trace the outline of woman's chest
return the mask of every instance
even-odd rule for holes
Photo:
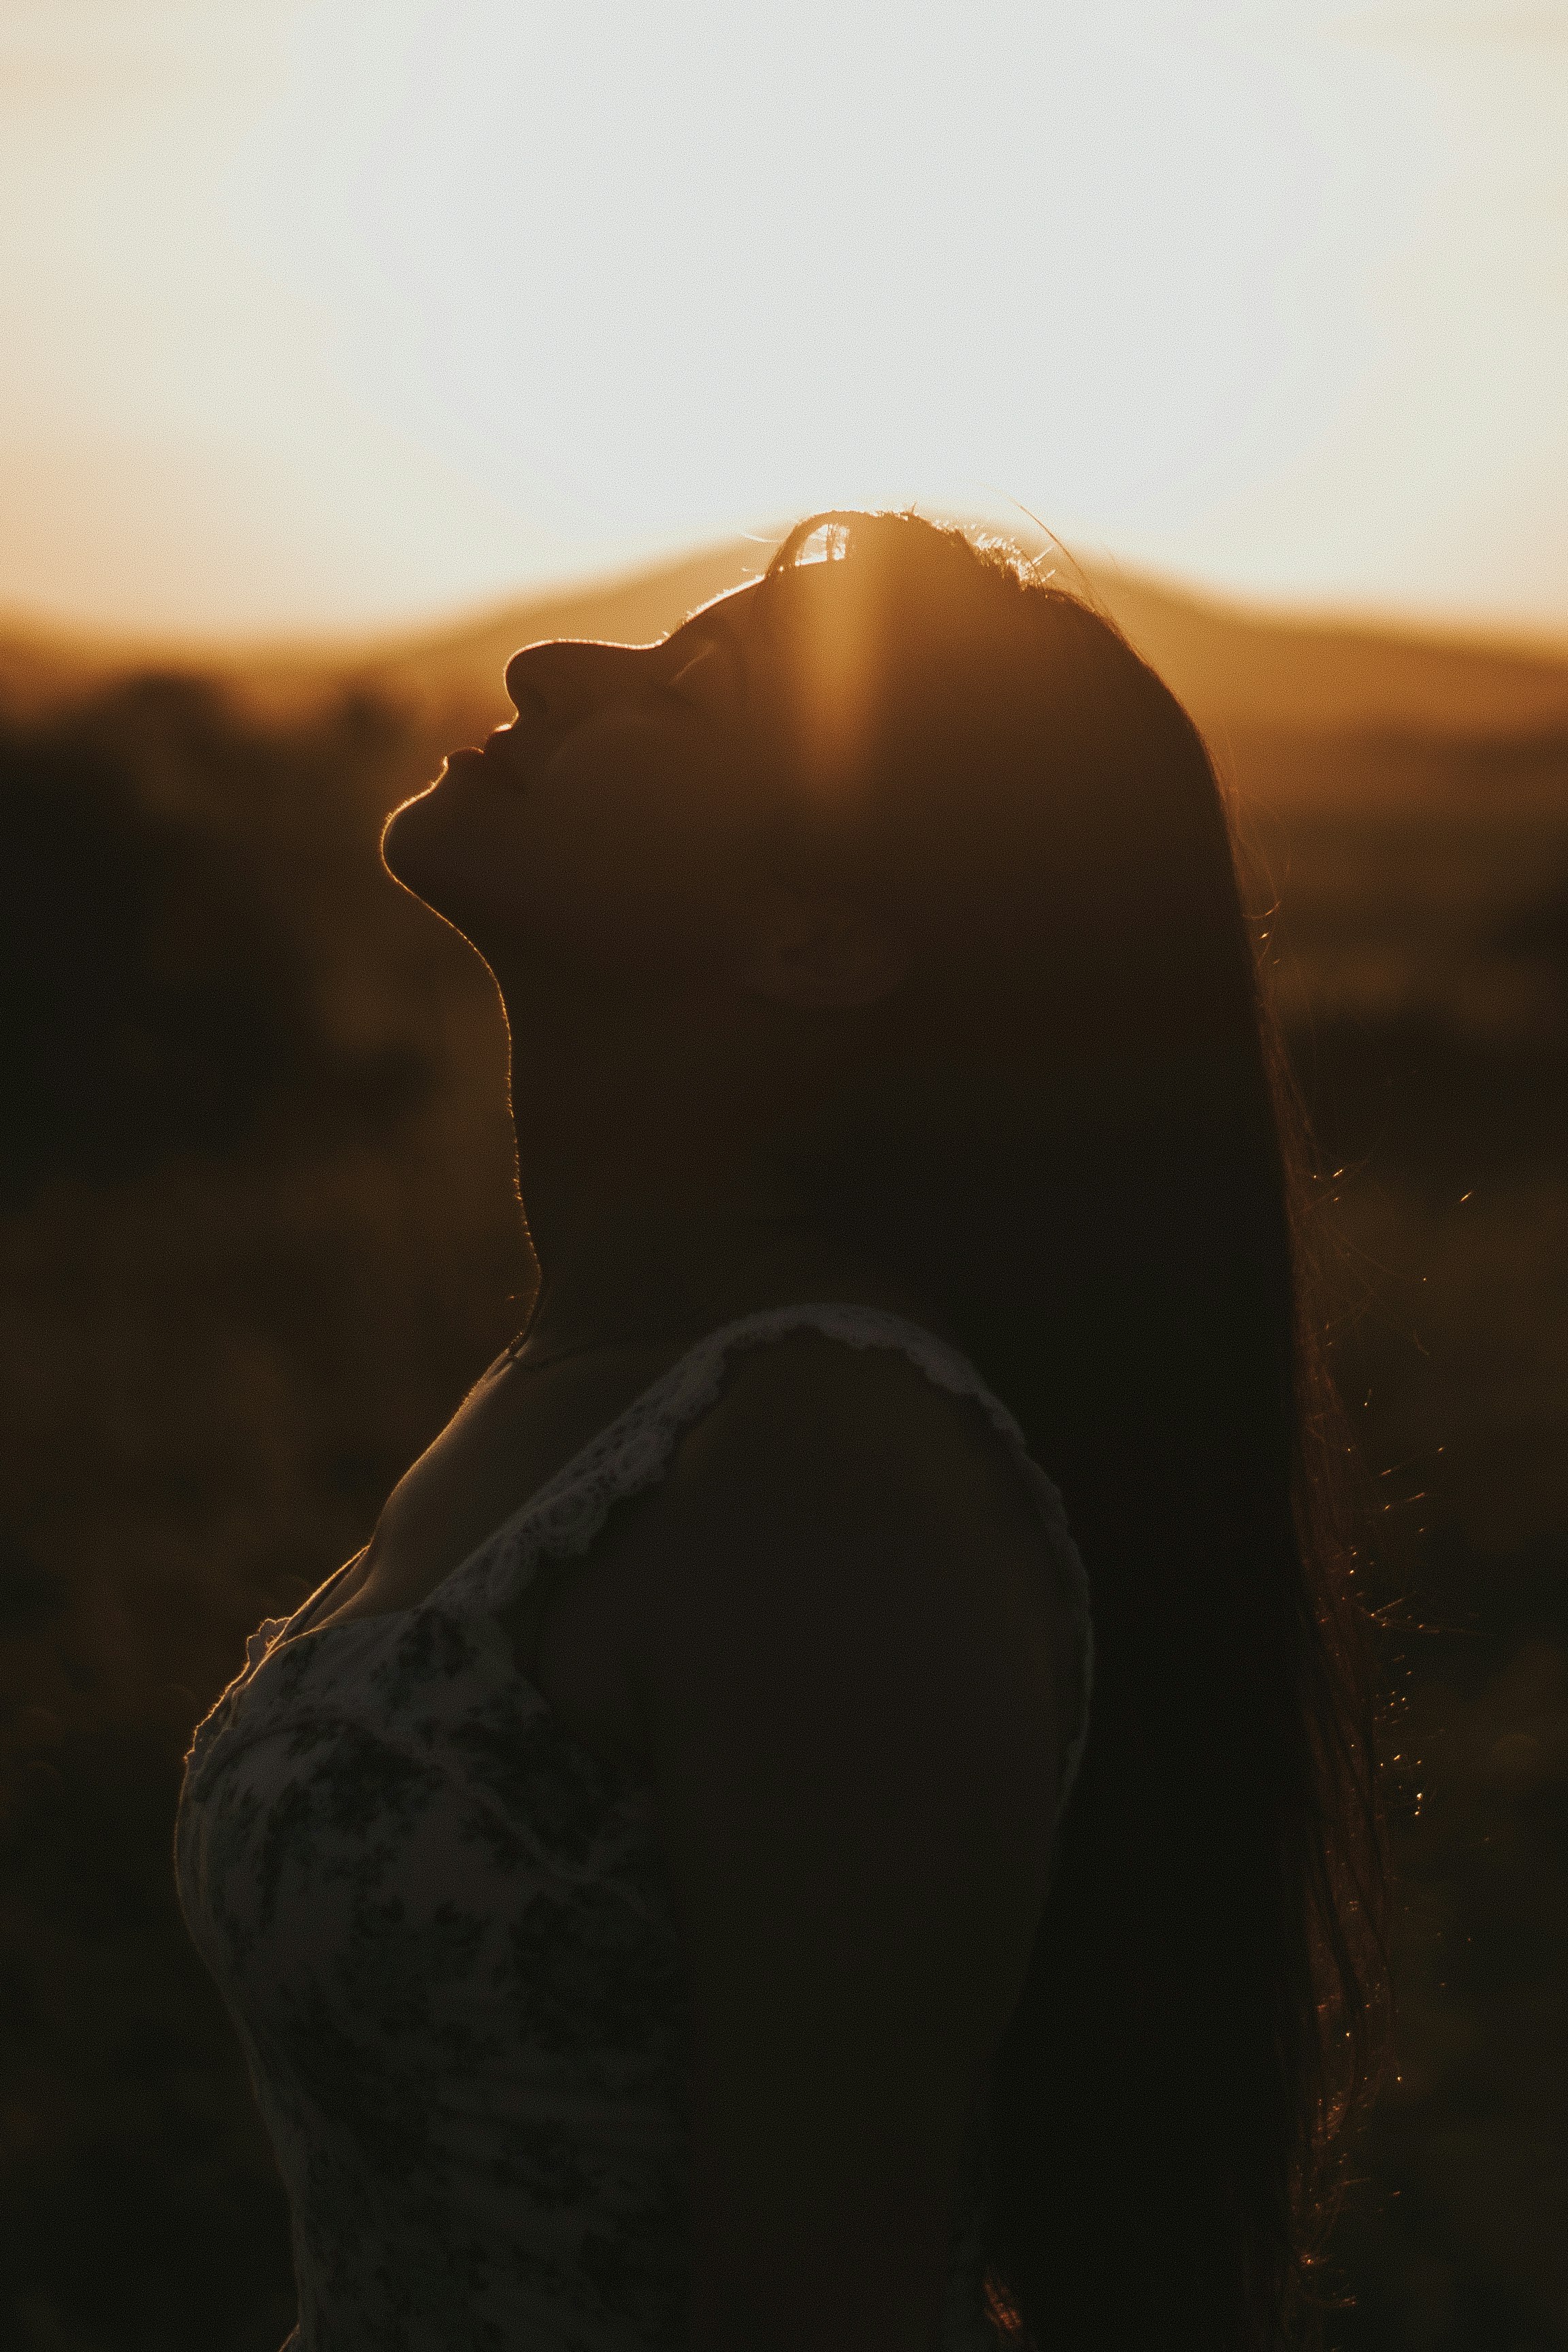
[[[590,2053],[605,2033],[606,2003],[587,1998],[596,1980],[670,1982],[675,1964],[647,1790],[597,1764],[527,1692],[492,1677],[479,1653],[456,1673],[432,1673],[429,1657],[393,1658],[391,1650],[413,1646],[389,1623],[384,1665],[412,1702],[389,1714],[371,1654],[327,1660],[296,1694],[279,1688],[265,1666],[230,1735],[199,1767],[183,1801],[176,1845],[182,1900],[195,1939],[236,2011],[315,2101],[339,2111],[369,2057],[378,2036],[399,2073],[445,2080],[459,2049],[491,2066],[508,2042],[539,2036],[554,2052],[570,2036]]]
[[[482,1383],[390,1494],[365,1553],[345,1580],[342,1596],[319,1624],[417,1609],[501,1529],[510,1526],[648,1381],[647,1350],[576,1377]],[[540,1558],[498,1612],[512,1637],[519,1671],[540,1689],[570,1733],[593,1751],[625,1761],[638,1745],[626,1673],[631,1622],[638,1595],[635,1566],[624,1541],[596,1542],[574,1556]]]

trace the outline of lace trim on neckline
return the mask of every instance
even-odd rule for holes
[[[685,1429],[718,1399],[732,1353],[796,1330],[814,1330],[858,1349],[895,1348],[945,1391],[975,1401],[1009,1447],[1033,1488],[1054,1561],[1064,1573],[1066,1599],[1079,1650],[1079,1705],[1064,1753],[1058,1820],[1066,1805],[1087,1743],[1093,1678],[1093,1634],[1089,1582],[1056,1485],[1030,1454],[1020,1424],[960,1350],[928,1328],[889,1310],[840,1302],[802,1302],[741,1317],[701,1339],[573,1455],[418,1602],[289,1631],[328,1599],[333,1578],[289,1617],[268,1619],[247,1639],[245,1667],[197,1730],[192,1760],[257,1672],[275,1652],[357,1631],[367,1640],[430,1612],[495,1617],[525,1590],[543,1559],[579,1557],[591,1547],[616,1505],[658,1485]]]

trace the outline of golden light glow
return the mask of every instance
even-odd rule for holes
[[[917,499],[1004,520],[1015,497],[1077,543],[1247,593],[1568,630],[1568,5],[1479,0],[1406,6],[1352,0],[1100,0],[1092,9],[1047,0],[794,0],[736,10],[720,0],[12,0],[0,32],[0,191],[8,327],[0,421],[10,487],[0,604],[123,626],[212,634],[368,625],[479,601],[831,504]]]

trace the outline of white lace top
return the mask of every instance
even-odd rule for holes
[[[831,1304],[796,1306],[743,1318],[698,1343],[416,1606],[312,1629],[339,1578],[289,1619],[267,1621],[248,1643],[246,1666],[198,1729],[187,1764],[175,1838],[179,1888],[186,1922],[236,2020],[291,2206],[301,2352],[663,2352],[686,2338],[682,1973],[645,1780],[597,1760],[567,1734],[518,1667],[499,1618],[545,1559],[584,1552],[615,1503],[658,1481],[683,1431],[715,1401],[734,1352],[806,1328],[859,1348],[896,1348],[945,1391],[977,1400],[1025,1467],[1079,1638],[1079,1701],[1064,1753],[1064,1803],[1086,1738],[1092,1642],[1087,1582],[1054,1486],[1028,1457],[1017,1424],[962,1356],[924,1329],[880,1310]],[[992,2342],[983,2306],[975,2167],[953,2248],[943,2352],[974,2352]]]

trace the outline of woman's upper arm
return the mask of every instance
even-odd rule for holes
[[[1043,1897],[1057,1791],[1053,1586],[1025,1481],[973,1409],[937,1391],[900,1358],[857,1356],[819,1339],[776,1346],[744,1363],[729,1395],[681,1449],[661,1521],[660,1564],[649,1581],[642,1674],[661,1826],[689,1973],[693,2011],[694,2352],[926,2351],[936,2339],[959,2156],[986,2067],[1019,1992]]]

